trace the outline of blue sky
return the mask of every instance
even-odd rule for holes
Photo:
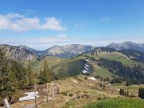
[[[22,45],[26,45],[36,49],[46,49],[51,46],[55,45],[78,44],[83,44],[99,46],[103,46],[108,44],[112,42],[116,42],[131,41],[142,43],[144,42],[144,0],[0,0],[0,44]]]

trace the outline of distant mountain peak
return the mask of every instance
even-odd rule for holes
[[[94,49],[94,47],[89,45],[74,44],[68,44],[70,45],[58,46],[57,45],[50,48],[45,51],[47,51],[47,55],[51,55],[63,58],[67,58],[76,56],[80,54],[88,52]]]
[[[128,41],[120,43],[112,43],[107,46],[107,48],[112,48],[116,50],[121,50],[128,49],[132,49],[142,51],[144,51],[144,44],[138,44],[134,42]]]

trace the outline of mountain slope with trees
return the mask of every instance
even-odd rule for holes
[[[104,93],[108,96],[112,94],[111,89],[109,89],[110,84],[114,84],[118,83],[123,85],[130,86],[133,84],[144,84],[144,63],[141,57],[143,57],[143,53],[138,51],[132,50],[125,50],[119,51],[109,48],[105,48],[98,47],[91,51],[92,52],[82,54],[78,56],[71,58],[60,58],[52,56],[44,56],[37,59],[38,60],[27,61],[27,65],[22,62],[18,62],[13,59],[9,59],[6,53],[5,52],[7,51],[2,48],[0,51],[0,87],[0,100],[3,100],[4,98],[8,98],[9,102],[12,103],[17,101],[20,96],[20,95],[19,91],[30,90],[32,89],[34,84],[40,84],[51,83],[51,81],[56,80],[60,83],[65,81],[63,80],[68,80],[67,83],[68,84],[65,90],[66,93],[63,93],[64,95],[68,93],[74,93],[71,91],[75,91],[74,94],[70,95],[70,97],[72,97],[76,94],[79,99],[79,94],[80,95],[82,95],[80,98],[85,99],[85,95],[87,99],[92,100],[92,96],[89,92],[90,89],[93,93],[93,90],[99,92]],[[85,68],[86,63],[89,67],[88,71],[89,73],[90,74],[85,74],[81,71]],[[88,77],[95,77],[98,82],[96,83],[92,83],[91,85],[91,81],[89,81]],[[77,81],[73,80],[71,81],[76,84],[69,85],[70,79],[67,77],[74,77],[72,78],[80,77],[76,79],[78,80]],[[143,98],[143,89],[139,89],[139,97]],[[114,93],[119,93],[119,90],[117,88],[113,88]],[[69,90],[70,91],[67,91],[67,87],[68,87],[71,86]],[[76,92],[75,89],[71,90],[71,88],[77,88]],[[106,89],[110,93],[105,93]],[[79,83],[83,83],[81,85],[77,86]],[[88,95],[91,98],[87,98],[87,93]],[[80,94],[82,93],[86,93],[84,95]],[[83,88],[88,88],[84,90]],[[62,86],[65,87],[65,84]],[[75,103],[75,99],[74,97],[74,101]],[[78,84],[76,83],[79,82]],[[80,86],[81,88],[78,87]],[[83,91],[80,90],[82,89]],[[78,92],[81,91],[80,93]]]
[[[99,76],[112,78],[112,75],[113,76],[119,76],[121,77],[117,79],[122,79],[126,78],[128,80],[124,80],[126,81],[136,83],[143,83],[143,75],[144,65],[143,67],[144,61],[144,53],[140,51],[129,49],[122,50],[118,51],[111,48],[101,47],[96,48],[93,50],[90,48],[93,48],[91,46],[71,45],[66,46],[62,47],[54,46],[56,47],[51,49],[58,49],[56,48],[63,50],[63,48],[76,53],[78,53],[82,55],[72,58],[60,58],[49,56],[39,56],[32,52],[34,51],[34,50],[30,48],[22,46],[16,47],[18,46],[1,45],[1,48],[6,52],[6,56],[9,60],[13,60],[20,61],[20,63],[24,63],[29,64],[32,66],[35,73],[39,73],[43,66],[45,60],[48,62],[50,71],[51,71],[55,74],[55,78],[57,79],[62,78],[68,76],[73,76],[81,74],[83,74],[82,71],[84,67],[84,59],[87,58],[91,61],[91,67],[90,72],[92,76]],[[72,55],[68,53],[63,54],[68,56]],[[90,53],[85,53],[81,54],[81,53],[85,51]],[[134,80],[132,82],[131,78],[132,79]],[[75,49],[74,51],[71,49]],[[76,51],[80,50],[80,52]],[[116,78],[117,77],[113,77],[114,78]],[[92,50],[91,52],[90,49]]]
[[[19,62],[23,63],[31,61],[36,61],[38,58],[38,56],[32,52],[26,49],[24,49],[18,46],[14,46],[3,44],[4,45],[0,45],[0,48],[3,49],[4,53],[5,51],[5,55],[8,59],[12,60],[21,61]]]
[[[130,84],[139,84],[139,83],[143,84],[144,82],[144,71],[143,52],[138,51],[134,50],[125,50],[119,51],[109,48],[102,48],[100,47],[95,49],[90,53],[85,54],[82,56],[84,56],[100,67],[107,70],[109,72],[113,74],[112,77],[112,83],[121,83],[125,82],[129,85]],[[96,71],[95,73],[97,73]],[[102,75],[101,77],[103,77]]]

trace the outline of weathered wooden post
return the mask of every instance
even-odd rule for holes
[[[51,93],[51,97],[54,97],[54,84],[52,84]]]
[[[55,94],[58,94],[58,87],[59,89],[58,84],[56,84],[55,89]]]
[[[61,89],[60,90],[60,85],[58,83],[57,88],[57,93],[60,93]]]
[[[4,103],[5,108],[10,108],[10,106],[6,97],[3,101]]]
[[[49,94],[48,89],[48,84],[47,82],[46,86],[47,98],[47,103],[49,100],[49,95],[48,92]]]
[[[37,97],[36,96],[37,88],[35,84],[35,94],[34,92],[35,100],[35,108],[38,108],[37,101]]]
[[[54,93],[56,96],[57,92],[57,86],[55,84],[54,89]]]

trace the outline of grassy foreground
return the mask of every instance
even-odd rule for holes
[[[122,98],[117,98],[109,99],[101,100],[97,102],[92,103],[85,106],[82,108],[144,108],[144,100],[140,99],[125,98],[120,97]]]

